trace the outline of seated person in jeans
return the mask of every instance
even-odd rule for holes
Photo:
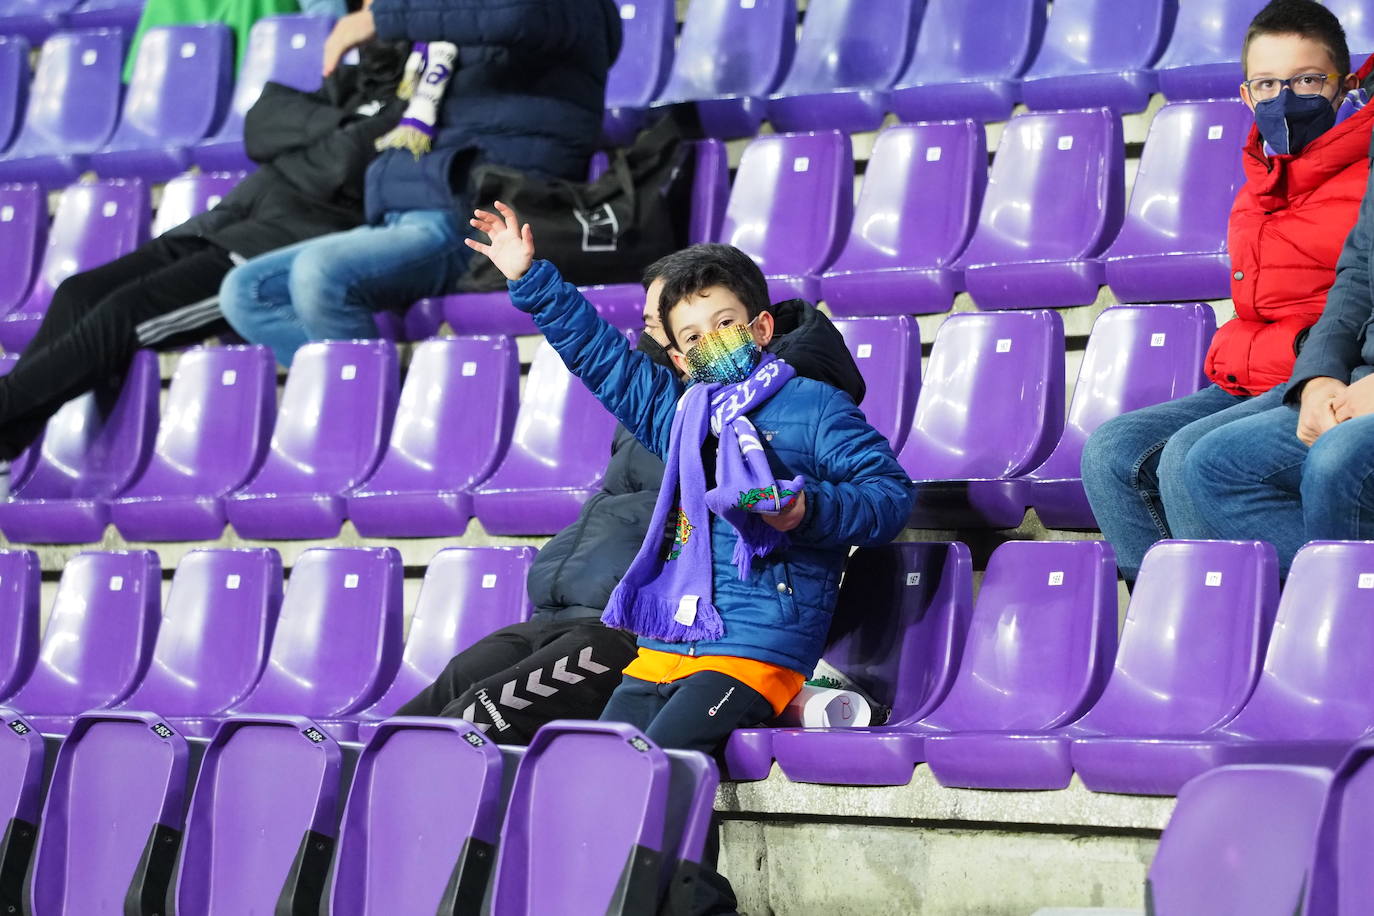
[[[1192,447],[1209,431],[1281,404],[1282,390],[1307,331],[1321,313],[1342,244],[1354,223],[1369,171],[1369,150],[1374,108],[1362,108],[1363,93],[1355,89],[1374,64],[1367,61],[1358,74],[1346,75],[1349,56],[1343,29],[1329,10],[1312,0],[1274,0],[1253,19],[1243,50],[1246,78],[1240,97],[1255,111],[1257,123],[1242,154],[1246,178],[1231,212],[1228,240],[1236,317],[1218,329],[1207,356],[1206,371],[1213,384],[1193,395],[1126,414],[1105,423],[1086,442],[1082,460],[1082,482],[1101,530],[1114,547],[1123,576],[1133,583],[1146,550],[1159,538],[1215,538],[1209,514],[1198,510],[1181,470]]]
[[[725,245],[696,245],[665,259],[660,314],[674,364],[693,384],[630,348],[624,339],[548,261],[535,262],[533,233],[499,202],[500,217],[479,210],[472,224],[492,240],[467,244],[490,258],[510,281],[512,303],[530,315],[569,368],[632,433],[665,461],[665,477],[643,545],[608,602],[602,621],[638,634],[640,650],[602,712],[602,720],[629,722],[662,747],[711,752],[733,729],[757,724],[782,710],[812,673],[825,645],[842,571],[851,546],[886,544],[905,526],[915,490],[883,436],[872,429],[848,394],[799,375],[784,361],[763,351],[774,331],[763,274],[745,253]]]

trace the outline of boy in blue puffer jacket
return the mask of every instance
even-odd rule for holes
[[[636,437],[666,462],[664,481],[645,543],[608,603],[604,621],[639,634],[639,649],[601,718],[632,723],[662,747],[712,751],[734,728],[754,725],[781,711],[812,673],[824,646],[849,547],[886,544],[902,529],[912,507],[913,487],[885,439],[870,426],[848,395],[828,385],[798,376],[786,362],[762,351],[774,333],[766,284],[756,264],[736,248],[720,245],[696,245],[663,261],[661,311],[673,361],[693,384],[634,350],[547,261],[534,262],[534,237],[509,208],[497,202],[500,216],[478,210],[471,224],[490,238],[490,245],[470,240],[466,244],[489,257],[508,279],[513,304],[530,315],[569,368]]]

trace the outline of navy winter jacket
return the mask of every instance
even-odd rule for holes
[[[386,212],[456,207],[466,212],[468,172],[484,160],[539,175],[585,180],[588,160],[601,133],[607,72],[621,49],[619,7],[611,0],[376,0],[371,8],[379,38],[450,42],[458,46],[457,58],[441,106],[432,151],[418,159],[406,150],[385,150],[367,171],[366,209],[369,222],[377,223]]]
[[[764,438],[765,451],[778,478],[806,475],[806,509],[802,523],[790,533],[790,549],[756,561],[748,578],[740,579],[731,558],[736,532],[724,519],[712,517],[713,600],[722,613],[726,635],[719,641],[676,644],[644,639],[641,645],[662,651],[693,655],[709,654],[753,658],[810,675],[824,647],[849,546],[885,545],[902,530],[912,506],[914,491],[908,475],[899,466],[886,439],[874,430],[848,395],[824,383],[797,376],[749,416]],[[538,260],[521,280],[510,284],[512,302],[530,315],[569,368],[636,437],[658,456],[667,454],[673,417],[685,386],[674,373],[631,349],[620,332],[600,318],[574,285],[565,282],[551,263]]]

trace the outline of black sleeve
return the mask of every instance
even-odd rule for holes
[[[304,147],[274,158],[273,164],[301,192],[320,200],[331,200],[341,189],[351,186],[358,187],[360,197],[364,173],[376,154],[375,142],[397,124],[404,109],[404,103],[394,100],[375,115],[355,120],[325,134]]]
[[[303,148],[335,130],[354,115],[347,99],[351,94],[348,90],[354,81],[356,68],[347,67],[338,69],[316,92],[305,92],[271,81],[266,83],[258,99],[245,115],[244,140],[246,154],[256,162],[265,163],[288,151]]]

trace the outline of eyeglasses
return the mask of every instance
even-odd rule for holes
[[[1247,88],[1253,100],[1258,102],[1276,98],[1285,86],[1297,96],[1314,96],[1323,94],[1327,82],[1339,81],[1341,74],[1331,73],[1304,73],[1285,79],[1269,77],[1258,78],[1244,81],[1241,85]]]

